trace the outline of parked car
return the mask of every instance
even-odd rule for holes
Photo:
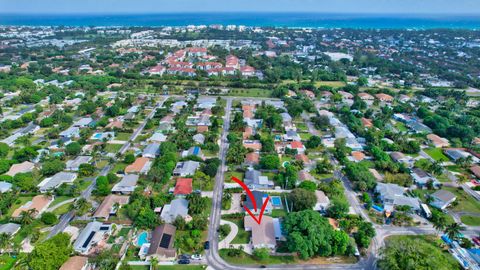
[[[183,260],[178,260],[178,264],[190,264],[190,260],[186,259],[181,259]]]
[[[182,254],[179,256],[179,260],[186,260],[190,259],[190,255],[186,254]]]
[[[204,244],[204,249],[208,250],[210,248],[209,241],[206,241]]]
[[[204,257],[200,254],[193,254],[191,257],[191,259],[196,260],[200,260]]]

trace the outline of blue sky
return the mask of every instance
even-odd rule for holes
[[[480,0],[359,0],[0,0],[0,13],[85,13],[140,13],[197,12],[286,12],[313,12],[336,13],[369,13],[392,14],[396,13],[405,14],[480,14]]]

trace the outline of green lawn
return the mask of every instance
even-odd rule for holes
[[[117,162],[112,170],[112,173],[116,173],[120,171],[123,172],[127,165],[126,163],[120,162],[118,164]]]
[[[12,269],[14,264],[15,264],[16,259],[11,257],[12,256],[8,256],[8,254],[4,254],[0,256],[0,270],[7,270]]]
[[[237,88],[235,89],[231,89],[228,93],[229,96],[251,97],[270,97],[271,95],[271,90],[255,88],[243,89],[245,88]]]
[[[401,122],[395,121],[395,125],[394,125],[397,130],[401,132],[408,132],[408,128]]]
[[[132,134],[133,133],[116,133],[115,136],[115,140],[128,141],[130,138]]]
[[[302,132],[300,133],[299,134],[299,135],[301,139],[301,140],[306,141],[311,137],[314,136],[310,133]]]
[[[287,214],[286,210],[282,209],[273,209],[272,212],[271,216],[274,218],[278,218],[285,217]]]
[[[70,207],[72,204],[73,203],[68,203],[66,204],[61,206],[54,210],[53,213],[57,215],[62,215],[70,211]]]
[[[54,206],[58,204],[67,200],[72,199],[72,197],[64,196],[56,196],[54,200],[50,205],[49,208]]]
[[[425,149],[424,152],[428,154],[430,156],[437,161],[448,161],[449,159],[443,153],[441,148],[428,148],[430,149]]]
[[[123,145],[121,144],[108,144],[108,142],[105,148],[105,152],[106,151],[110,153],[114,153],[118,152]]]
[[[226,218],[225,220],[231,221],[237,225],[239,229],[239,231],[235,238],[232,240],[231,244],[246,244],[250,242],[251,234],[251,232],[247,232],[246,230],[245,232],[243,219],[230,219]]]
[[[461,219],[462,223],[463,223],[470,226],[480,226],[480,217],[476,216],[462,216]]]
[[[232,171],[234,172],[230,171],[229,171],[225,173],[225,182],[234,182],[231,179],[232,175],[233,176],[239,179],[239,180],[243,180],[244,176],[244,173],[242,172]]]
[[[296,262],[296,261],[295,257],[291,256],[270,256],[266,259],[262,260],[256,260],[253,256],[243,252],[240,256],[228,256],[228,249],[221,249],[220,251],[219,249],[219,254],[223,259],[229,263],[234,264],[245,264],[249,265],[254,264],[259,264],[263,265],[272,264],[291,264]]]
[[[9,209],[7,213],[7,216],[11,216],[15,210],[26,203],[27,202],[32,200],[33,196],[27,196],[25,197],[18,197],[18,198],[15,202]]]
[[[459,212],[467,212],[480,213],[480,203],[475,199],[468,194],[463,191],[456,188],[450,187],[443,187],[442,189],[452,192],[457,197],[456,202],[456,206],[453,207],[453,210]]]

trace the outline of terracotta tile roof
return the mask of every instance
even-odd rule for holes
[[[87,264],[88,260],[86,257],[78,256],[75,256],[71,257],[61,266],[59,270],[82,270],[85,265]]]
[[[96,211],[93,216],[93,217],[98,218],[103,218],[108,219],[113,206],[117,203],[121,205],[123,205],[127,204],[129,200],[129,196],[125,196],[119,195],[111,194],[107,196],[96,210]]]
[[[144,167],[150,160],[149,158],[141,157],[140,157],[136,159],[135,162],[129,165],[125,168],[125,172],[126,174],[131,173],[137,173],[141,171]]]
[[[352,153],[351,151],[351,155],[355,160],[360,161],[361,161],[365,158],[365,154],[363,152],[357,151],[353,151]]]
[[[371,119],[363,118],[361,118],[361,121],[364,126],[365,127],[370,128],[368,127],[373,127],[373,124]]]
[[[258,164],[259,162],[259,154],[254,152],[253,152],[246,154],[246,159],[245,157],[246,162],[253,164]]]
[[[178,178],[176,182],[176,185],[174,191],[174,195],[187,195],[193,192],[192,184],[192,178]]]
[[[471,167],[470,170],[477,178],[480,178],[480,167],[479,165],[475,165]]]
[[[243,133],[243,138],[244,140],[248,139],[252,134],[253,136],[253,128],[248,126],[246,128],[245,126],[245,131]]]
[[[393,97],[387,94],[381,93],[375,95],[379,100],[384,101],[392,101],[393,99]]]
[[[295,157],[295,159],[301,161],[305,164],[309,163],[310,161],[310,159],[304,154],[297,154]]]
[[[42,195],[38,195],[34,197],[33,197],[31,201],[25,204],[18,208],[13,212],[12,217],[15,218],[19,217],[23,211],[27,211],[31,209],[36,209],[37,213],[37,214],[33,216],[38,216],[38,214],[48,207],[53,200],[53,197],[50,197]]]
[[[21,163],[12,165],[6,175],[12,176],[12,177],[19,173],[23,173],[30,172],[33,170],[34,166],[34,164],[30,162],[26,161]]]
[[[199,133],[201,133],[208,132],[209,128],[208,126],[197,126],[196,132],[197,131]]]
[[[302,143],[303,142],[297,141],[293,141],[292,143],[291,141],[291,145],[290,143],[292,149],[303,149],[304,147]]]

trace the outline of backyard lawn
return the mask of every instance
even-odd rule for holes
[[[33,196],[27,196],[25,197],[18,197],[18,198],[15,202],[9,209],[7,213],[7,216],[11,216],[15,210],[26,203],[27,202],[32,200]]]
[[[128,141],[130,138],[132,134],[130,133],[116,133],[115,136],[115,140]]]
[[[245,89],[243,88],[240,88],[236,89],[231,89],[228,93],[229,96],[251,97],[270,97],[271,95],[271,91],[266,89],[252,88]]]
[[[105,151],[109,152],[110,153],[114,153],[118,152],[123,145],[121,144],[113,144],[107,143],[106,148],[105,146]]]
[[[426,153],[434,159],[434,160],[442,162],[443,161],[448,161],[449,159],[443,153],[441,148],[428,148],[430,149],[425,149],[424,152]]]
[[[456,188],[450,187],[443,187],[443,189],[451,192],[457,197],[456,201],[456,205],[453,208],[454,211],[459,212],[465,212],[480,213],[480,203],[475,199],[465,192]]]
[[[465,215],[461,217],[462,224],[463,223],[469,226],[480,226],[480,217],[476,216],[471,216]]]
[[[231,182],[229,183],[234,182],[231,179],[232,175],[233,176],[243,181],[244,175],[244,173],[242,172],[232,171],[234,172],[230,171],[229,171],[225,173],[225,182]]]

